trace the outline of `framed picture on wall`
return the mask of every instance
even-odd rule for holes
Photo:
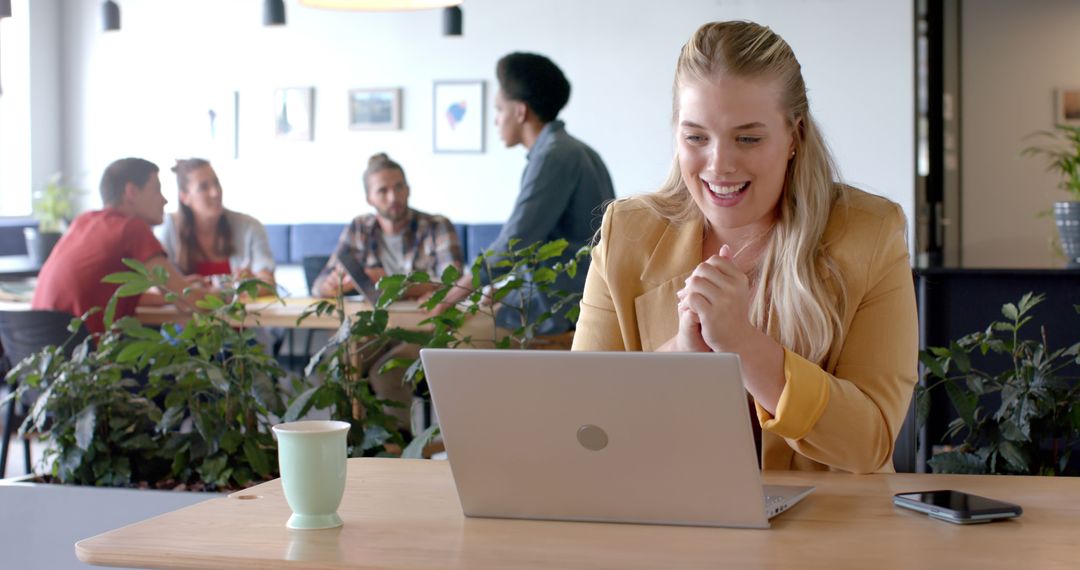
[[[275,133],[278,138],[296,140],[309,141],[313,140],[313,119],[314,87],[303,87],[301,88],[283,88],[275,90],[274,104],[275,114]]]
[[[204,117],[206,121],[205,134],[208,145],[208,154],[216,158],[223,158],[234,159],[238,158],[239,127],[239,91],[228,91],[215,95],[207,102]]]
[[[1056,124],[1071,125],[1080,125],[1080,86],[1076,87],[1063,87],[1056,89]]]
[[[433,150],[437,153],[484,153],[485,82],[481,80],[474,81],[438,81],[434,83],[433,110]]]
[[[397,130],[401,128],[401,88],[368,88],[366,89],[353,89],[349,91],[349,125],[351,130]]]

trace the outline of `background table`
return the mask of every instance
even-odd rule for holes
[[[78,558],[91,564],[153,568],[293,568],[316,569],[403,568],[806,568],[1076,568],[1080,557],[1080,478],[1053,478],[898,474],[864,476],[829,473],[768,472],[766,483],[815,485],[817,490],[792,509],[774,519],[772,530],[757,530],[464,518],[461,512],[447,462],[393,459],[350,459],[347,490],[339,512],[346,524],[342,528],[322,531],[295,531],[284,527],[290,512],[276,480],[221,499],[211,500],[79,542],[75,546]],[[1017,520],[977,525],[955,525],[892,506],[891,497],[896,492],[953,488],[1020,504],[1025,513]]]
[[[0,256],[0,281],[24,279],[24,278],[37,276],[40,269],[40,264],[33,263],[28,255],[9,255],[5,256]]]
[[[320,299],[305,297],[284,298],[284,303],[262,299],[254,301],[248,305],[249,315],[244,326],[255,326],[335,330],[341,325],[335,315],[310,316],[298,325],[297,320],[305,310]],[[138,306],[135,317],[144,325],[157,326],[167,323],[184,323],[190,318],[191,314],[180,310],[174,304],[161,306]],[[419,330],[423,328],[419,323],[430,316],[421,310],[417,302],[405,300],[394,303],[388,310],[390,327],[400,327],[412,330]],[[0,310],[30,310],[30,301],[27,295],[4,295],[4,289],[0,287]],[[371,310],[372,306],[367,302],[347,301],[346,312],[351,315],[364,310]]]

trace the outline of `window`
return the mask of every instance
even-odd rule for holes
[[[31,185],[29,67],[29,0],[12,0],[12,17],[0,19],[0,86],[3,90],[0,100],[0,216],[28,216],[31,212],[32,198]]]

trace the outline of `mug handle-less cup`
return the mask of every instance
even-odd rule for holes
[[[275,425],[272,429],[278,441],[278,456],[282,485],[286,500],[293,512],[286,525],[289,529],[322,529],[339,527],[344,523],[336,512],[343,496],[346,479],[346,438],[350,425],[340,421],[300,421]]]

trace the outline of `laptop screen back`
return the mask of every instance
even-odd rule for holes
[[[423,349],[421,354],[463,510],[469,516],[756,527],[767,528],[760,477],[737,356],[726,354],[652,353]]]

